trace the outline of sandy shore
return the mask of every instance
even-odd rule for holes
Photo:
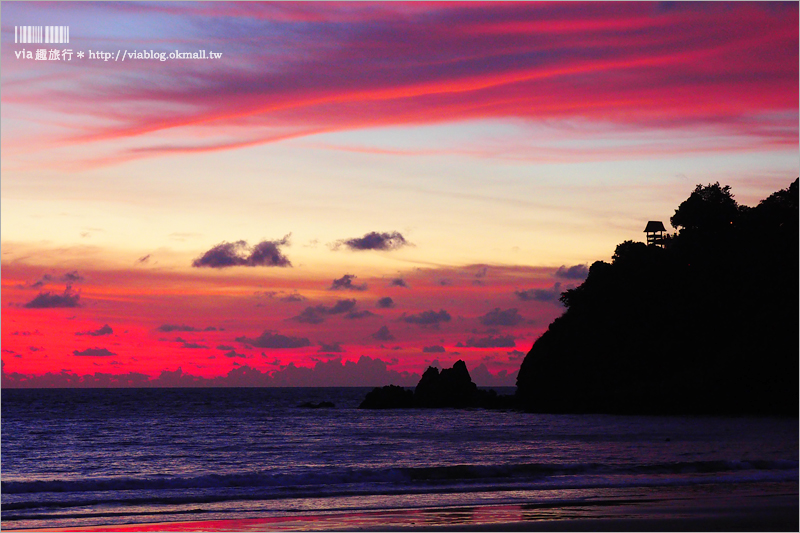
[[[328,513],[237,519],[154,523],[31,530],[26,531],[77,531],[176,532],[199,531],[215,532],[232,531],[252,532],[271,531],[393,531],[416,530],[459,531],[798,531],[800,524],[797,486],[789,483],[765,492],[755,484],[710,491],[698,487],[674,488],[666,493],[629,499],[595,499],[583,502],[570,501],[513,505],[495,505],[421,509],[409,509],[348,513]]]

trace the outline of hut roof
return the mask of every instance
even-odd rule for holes
[[[665,227],[661,221],[648,221],[646,228],[645,227],[644,232],[666,231]]]

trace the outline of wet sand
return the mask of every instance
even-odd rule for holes
[[[194,531],[213,532],[234,531],[251,532],[274,531],[403,531],[407,530],[462,531],[798,531],[800,526],[797,484],[785,483],[766,491],[757,483],[724,488],[675,487],[665,493],[637,498],[619,499],[614,498],[512,505],[467,506],[463,507],[309,514],[255,518],[97,526],[70,528],[51,528],[26,531],[70,531],[183,532]]]

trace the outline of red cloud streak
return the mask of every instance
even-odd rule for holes
[[[182,141],[165,145],[162,141],[117,154],[121,160],[167,153],[230,149],[321,132],[406,124],[438,123],[458,120],[520,118],[530,120],[576,118],[637,127],[718,126],[740,136],[743,124],[754,125],[744,133],[758,137],[774,121],[796,114],[798,106],[798,5],[715,3],[670,7],[649,3],[539,3],[329,4],[243,4],[213,3],[186,6],[151,6],[151,12],[187,18],[209,33],[209,42],[231,59],[227,62],[171,62],[168,71],[158,62],[137,62],[138,76],[125,75],[118,69],[87,69],[72,88],[53,89],[51,84],[4,86],[3,101],[40,105],[97,119],[104,125],[76,134],[70,141],[83,142],[142,137],[169,130]],[[240,138],[192,144],[198,128],[237,126]],[[797,142],[797,130],[780,128],[781,143],[768,134],[764,146],[783,146]],[[101,12],[128,8],[114,5],[96,8]],[[262,36],[249,41],[239,39],[243,33]]]

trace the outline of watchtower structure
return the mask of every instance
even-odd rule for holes
[[[661,221],[648,221],[648,222],[644,231],[646,234],[646,241],[647,245],[651,245],[658,246],[663,248],[664,246],[663,236],[666,229]]]

